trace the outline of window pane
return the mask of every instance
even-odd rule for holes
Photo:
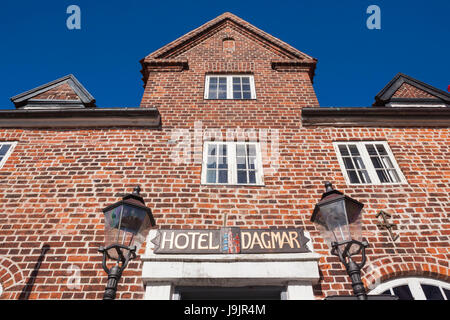
[[[234,84],[233,87],[233,91],[240,92],[241,90],[241,86],[238,84]]]
[[[408,285],[403,285],[393,288],[393,290],[394,294],[399,297],[399,300],[414,300]]]
[[[352,170],[350,171],[349,169],[348,173],[350,180],[351,183],[360,183],[360,182],[356,173],[357,172]]]
[[[443,288],[443,290],[446,296],[447,300],[450,300],[450,290],[446,289]]]
[[[386,171],[382,170],[376,170],[376,172],[381,183],[386,183],[390,182],[388,175],[387,176]]]
[[[363,161],[361,157],[355,157],[354,160],[355,164],[357,169],[365,169],[365,167]]]
[[[388,173],[390,177],[391,181],[392,182],[396,182],[394,183],[400,182],[400,179],[396,171],[394,170],[389,170]]]
[[[352,156],[358,156],[360,155],[358,150],[356,146],[357,145],[350,145],[348,146],[350,151],[350,152]]]
[[[383,294],[387,294],[391,295],[391,292],[389,288],[388,290],[387,290],[381,293]]]
[[[370,183],[371,181],[368,175],[367,171],[363,170],[362,170],[358,172],[361,182],[362,183]]]
[[[376,156],[378,155],[376,151],[374,146],[372,145],[366,145],[366,148],[370,156],[371,155]]]
[[[242,83],[245,84],[249,84],[250,82],[250,77],[242,77]]]
[[[2,156],[6,155],[7,151],[9,150],[10,146],[9,144],[3,144],[5,145],[1,145],[0,150],[0,156]]]
[[[245,169],[247,168],[246,163],[246,158],[244,157],[236,157],[237,168],[240,169]]]
[[[234,91],[233,94],[233,98],[236,99],[242,99],[242,95],[240,91]]]
[[[226,169],[228,168],[227,159],[226,157],[219,157],[219,164],[218,168],[222,169]]]
[[[394,168],[392,163],[389,157],[387,156],[383,156],[385,157],[382,157],[383,164],[385,165],[385,168],[390,168],[390,169]]]
[[[251,169],[256,169],[256,157],[249,157],[248,160],[248,168]]]
[[[219,86],[218,97],[218,99],[226,99],[227,97],[226,86]]]
[[[249,183],[255,184],[256,182],[256,175],[255,171],[249,171]]]
[[[250,144],[248,145],[247,146],[247,152],[249,156],[256,156],[256,148],[254,144]]]
[[[220,183],[228,183],[228,178],[227,174],[228,174],[227,170],[219,170],[219,174],[218,181]]]
[[[346,169],[354,169],[353,160],[352,162],[351,158],[345,157],[344,159],[343,157],[344,164]]]
[[[237,172],[238,178],[238,182],[239,184],[243,184],[247,183],[247,171],[239,170]]]
[[[212,88],[211,89],[211,85],[209,90],[208,97],[210,99],[217,99],[217,92],[216,87]]]
[[[241,78],[239,77],[233,77],[233,84],[238,84],[239,86],[240,89]]]
[[[250,85],[244,85],[246,84],[242,85],[242,90],[245,91],[252,91],[250,89]]]
[[[373,166],[377,169],[383,168],[383,167],[379,158],[377,157],[371,157],[371,159]]]
[[[221,85],[225,85],[226,87],[226,81],[227,83],[226,78],[227,77],[220,77],[219,80],[219,84]]]
[[[213,144],[209,144],[208,147],[208,155],[216,155],[216,153],[217,145]]]
[[[346,145],[339,145],[339,150],[342,156],[349,156],[348,150]]]
[[[243,99],[251,99],[251,93],[246,91],[244,91],[243,94]]]
[[[423,290],[427,300],[444,300],[444,297],[443,297],[439,288],[439,287],[431,285],[423,284],[421,284],[421,286]]]
[[[226,156],[227,154],[227,145],[223,144],[221,145],[219,145],[219,155],[221,155]]]
[[[216,158],[217,157],[208,157],[207,166],[207,168],[215,168],[217,167]]]
[[[377,150],[380,155],[387,155],[387,152],[385,148],[382,144],[377,144],[376,146]]]
[[[209,78],[210,84],[217,84],[217,77],[211,77]]]
[[[207,183],[215,183],[216,181],[216,170],[207,170]]]
[[[243,156],[247,155],[245,153],[245,145],[239,144],[241,145],[237,145],[236,148],[236,155],[239,156]]]

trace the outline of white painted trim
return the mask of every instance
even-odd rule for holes
[[[145,290],[144,300],[171,300],[173,295],[173,289],[174,289],[171,283],[164,282],[162,283],[156,282],[154,283],[147,283]]]
[[[403,278],[391,280],[381,284],[368,293],[372,295],[380,294],[386,290],[390,290],[393,295],[392,287],[393,288],[403,285],[408,285],[412,294],[413,298],[416,300],[426,300],[426,297],[420,285],[421,284],[433,285],[440,288],[441,293],[446,300],[446,296],[442,289],[443,288],[450,290],[450,284],[442,281],[433,279],[426,278],[410,277],[406,277],[408,278]]]
[[[377,185],[384,186],[403,185],[408,183],[399,166],[387,142],[385,141],[340,141],[338,142],[333,142],[333,146],[338,159],[339,164],[345,180],[347,185],[353,185],[357,186],[364,185]],[[391,182],[387,183],[381,183],[376,173],[375,169],[365,146],[368,144],[382,144],[387,152],[390,159],[396,172],[400,179],[400,182],[395,183]],[[355,145],[357,148],[372,183],[352,183],[349,177],[339,149],[339,145],[348,145],[350,144]]]
[[[11,146],[10,147],[7,152],[3,158],[0,162],[0,170],[6,162],[9,157],[13,151],[15,147],[17,144],[17,142],[0,142],[0,148],[3,145],[7,144]]]
[[[248,74],[210,74],[205,76],[205,78],[204,99],[217,100],[252,100],[256,99],[256,92],[255,88],[254,75]],[[233,83],[232,81],[233,77],[249,77],[251,95],[251,99],[234,99],[233,96]],[[209,86],[210,78],[213,77],[224,77],[226,78],[227,88],[226,99],[217,99],[209,98]]]
[[[287,295],[286,300],[315,300],[315,298],[311,284],[307,282],[289,282],[287,288]]]
[[[1,283],[0,284],[0,298],[3,293],[3,287]]]
[[[386,103],[386,107],[415,107],[419,108],[436,107],[449,107],[444,103],[424,103],[422,104],[414,102],[392,102],[387,104]]]
[[[147,241],[146,253],[140,258],[143,262],[142,280],[146,288],[145,299],[173,299],[173,289],[177,286],[205,286],[228,287],[263,286],[287,286],[287,299],[303,299],[307,300],[314,299],[312,285],[318,283],[320,278],[318,265],[321,255],[313,252],[309,253],[252,254],[153,254],[154,245],[150,240],[156,236],[157,230],[150,231]]]
[[[204,99],[208,99],[209,89],[209,76],[206,76],[205,79],[204,97]]]

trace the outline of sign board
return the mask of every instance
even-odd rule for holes
[[[162,254],[166,253],[171,254],[181,253],[186,254],[212,254],[223,253],[227,254],[248,253],[303,253],[310,252],[306,245],[309,240],[304,234],[303,229],[298,228],[276,229],[241,229],[237,227],[224,227],[224,228],[213,230],[173,230],[159,229],[155,238],[150,241],[155,245],[154,254]]]

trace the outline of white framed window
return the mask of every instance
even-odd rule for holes
[[[335,142],[333,143],[338,159],[342,171],[346,180],[347,184],[371,184],[375,185],[390,184],[401,184],[407,182],[398,165],[386,141],[372,141],[358,142],[352,141],[350,142]]]
[[[4,164],[5,163],[12,152],[17,142],[0,142],[0,170],[3,166]]]
[[[237,99],[241,100],[256,99],[254,79],[253,75],[206,75],[205,84],[205,92],[204,99]]]
[[[450,300],[450,284],[442,281],[424,278],[409,277],[411,278],[404,278],[392,280],[379,285],[369,293],[370,295],[381,294],[386,294],[397,295],[400,300]]]
[[[260,145],[258,142],[227,142],[205,141],[203,149],[202,179],[202,184],[235,185],[263,185],[263,178],[262,159]]]

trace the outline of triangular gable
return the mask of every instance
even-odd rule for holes
[[[41,109],[54,108],[85,108],[96,107],[94,98],[81,84],[72,74],[66,76],[25,92],[11,98],[11,101],[15,104],[16,108],[37,108]]]
[[[269,48],[274,52],[279,55],[279,59],[271,63],[284,65],[288,63],[306,66],[311,69],[310,74],[313,76],[317,59],[314,58],[296,49],[284,42],[265,32],[236,16],[228,12],[221,15],[166,45],[150,54],[140,61],[143,67],[144,83],[146,78],[146,66],[172,68],[172,70],[187,69],[188,61],[178,58],[179,55],[197,45],[217,32],[227,24],[231,24],[241,32],[253,40],[261,42],[263,46]]]
[[[450,94],[418,80],[401,73],[398,73],[376,96],[374,106],[385,106],[390,103],[405,103],[405,105],[409,103],[438,104],[449,105],[450,103]]]
[[[316,60],[316,59],[294,48],[286,43],[263,31],[229,12],[227,12],[221,15],[188,33],[155,51],[146,57],[145,60],[154,59],[175,59],[180,52],[183,52],[186,47],[191,47],[193,42],[200,40],[207,34],[212,33],[225,22],[232,22],[242,30],[252,35],[259,40],[272,47],[275,48],[286,58],[305,60]]]

